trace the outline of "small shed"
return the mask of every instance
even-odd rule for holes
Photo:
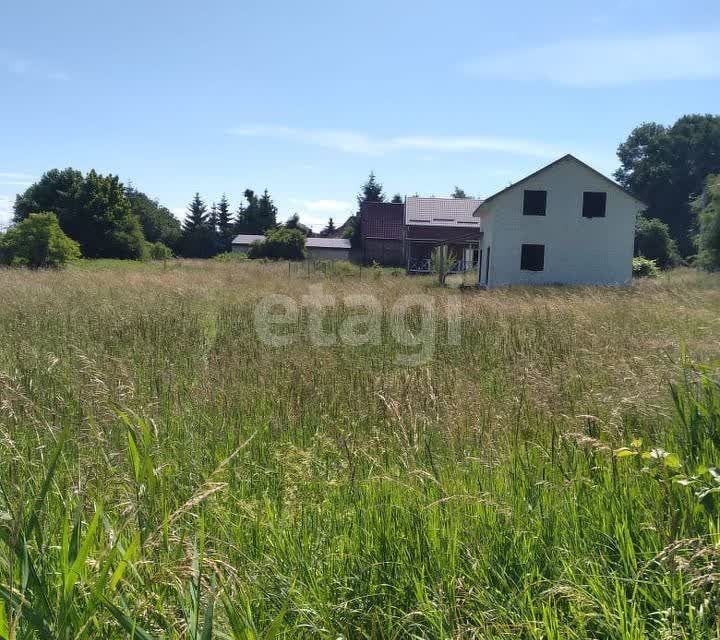
[[[321,260],[342,260],[346,261],[350,260],[351,243],[349,239],[333,238],[315,238],[311,237],[306,239],[306,250],[308,259]]]
[[[236,253],[247,253],[250,247],[255,242],[262,241],[266,238],[262,235],[237,235],[232,242],[232,251]]]
[[[308,237],[306,240],[306,254],[309,259],[318,260],[350,260],[351,244],[350,239]],[[232,242],[232,251],[238,253],[247,253],[251,245],[255,242],[264,240],[264,236],[260,235],[237,235]]]

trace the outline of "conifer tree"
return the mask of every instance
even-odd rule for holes
[[[188,213],[183,224],[183,232],[186,234],[196,229],[207,226],[207,208],[197,191],[188,208]]]
[[[226,194],[223,194],[217,207],[217,229],[222,252],[229,252],[232,248],[233,228],[228,200]]]

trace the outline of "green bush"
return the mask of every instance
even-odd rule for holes
[[[268,232],[263,241],[257,241],[250,245],[247,255],[250,259],[264,258],[277,259],[300,260],[305,259],[305,236],[300,230],[294,229],[280,228]]]
[[[165,260],[173,258],[173,254],[169,247],[159,241],[154,243],[148,243],[148,250],[147,252],[151,260]]]
[[[635,247],[635,254],[654,261],[663,270],[677,265],[681,261],[676,242],[672,239],[668,225],[658,219],[650,219],[640,216],[636,224]]]
[[[0,239],[0,257],[3,263],[15,266],[22,266],[31,268],[58,267],[81,257],[79,244],[64,234],[59,225],[57,217],[54,213],[33,213],[9,229]]]
[[[218,254],[211,259],[216,262],[225,263],[230,263],[241,262],[247,260],[248,256],[244,253],[240,252],[235,252],[231,251]]]
[[[640,277],[656,277],[659,272],[657,265],[655,261],[641,256],[633,257],[632,268],[633,277],[639,278]]]

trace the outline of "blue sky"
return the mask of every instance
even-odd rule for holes
[[[456,183],[475,196],[487,196],[568,151],[609,174],[617,167],[615,148],[643,120],[670,123],[686,112],[720,112],[720,4],[715,0],[680,3],[654,0],[610,0],[606,2],[354,1],[146,1],[106,2],[6,0],[0,8],[0,222],[8,219],[14,195],[52,166],[116,173],[180,214],[196,190],[210,203],[226,191],[235,208],[245,188],[270,189],[283,220],[296,210],[303,220],[320,226],[331,215],[340,223],[352,210],[357,192],[371,168],[390,194],[449,195]]]

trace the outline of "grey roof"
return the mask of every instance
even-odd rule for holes
[[[349,239],[331,238],[306,238],[306,247],[311,248],[351,249],[351,243]]]
[[[450,198],[420,197],[415,196],[406,198],[405,211],[405,224],[412,226],[416,225],[431,226],[477,226],[478,220],[473,218],[473,212],[482,204],[483,200],[468,198]]]
[[[516,182],[488,197],[474,211],[473,216],[480,217],[480,212],[486,204],[488,204],[502,194],[520,185],[562,162],[570,160],[584,167],[604,180],[610,185],[614,187],[647,209],[648,205],[634,196],[627,190],[613,180],[577,158],[571,154],[566,154]]]
[[[329,238],[320,238],[308,237],[306,240],[306,247],[311,248],[347,249],[351,249],[351,243],[349,239]],[[233,239],[232,244],[237,245],[250,245],[254,242],[264,240],[266,236],[258,235],[238,235]]]
[[[249,245],[256,241],[260,241],[264,240],[264,236],[260,235],[238,235],[233,239],[232,244]]]

